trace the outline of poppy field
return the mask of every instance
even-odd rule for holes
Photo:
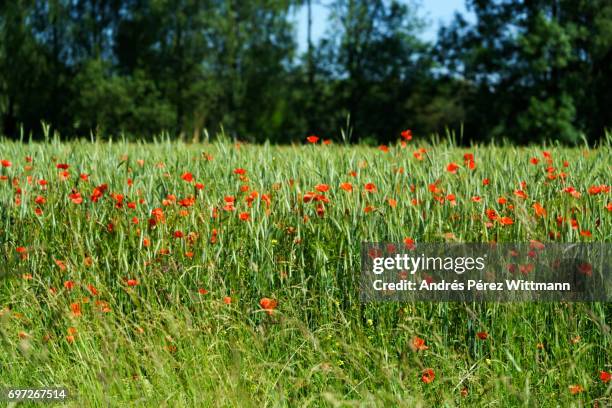
[[[120,142],[20,143],[0,140],[0,387],[64,386],[72,393],[65,406],[207,407],[212,406],[608,406],[612,404],[612,309],[609,303],[360,303],[359,290],[361,242],[612,242],[611,137],[599,147],[529,146],[456,146],[450,139],[426,144],[405,131],[397,144],[377,147],[347,146],[310,136],[302,145],[282,146],[241,144],[222,140],[200,145],[163,140],[149,144]]]

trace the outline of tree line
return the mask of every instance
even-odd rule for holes
[[[40,137],[42,120],[67,137],[112,136],[147,139],[163,131],[186,140],[202,140],[206,134],[220,131],[244,141],[292,142],[312,133],[326,138],[383,143],[396,139],[402,130],[409,127],[415,135],[427,135],[452,130],[475,142],[505,139],[523,143],[555,139],[569,144],[600,139],[612,124],[612,3],[608,0],[466,0],[471,16],[457,14],[452,22],[440,28],[436,42],[423,41],[424,20],[417,5],[402,0],[323,0],[329,9],[326,33],[315,41],[311,32],[313,0],[16,0],[0,2],[0,107],[2,134],[15,138],[24,132]],[[308,38],[305,52],[297,49],[295,12],[299,7],[308,11]]]

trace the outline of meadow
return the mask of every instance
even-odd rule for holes
[[[357,406],[612,406],[611,303],[363,303],[359,302],[360,242],[612,242],[611,137],[597,147],[528,146],[495,145],[459,147],[449,139],[430,144],[405,133],[397,144],[379,147],[351,146],[311,138],[302,145],[282,146],[240,144],[224,140],[200,144],[164,141],[148,144],[85,141],[33,143],[0,142],[0,387],[66,386],[72,395],[66,406],[212,407]]]

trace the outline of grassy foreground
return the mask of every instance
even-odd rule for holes
[[[236,406],[602,406],[611,405],[611,304],[462,304],[458,303],[360,304],[358,294],[360,241],[425,242],[527,242],[531,240],[567,242],[612,242],[611,146],[592,149],[488,147],[458,148],[448,144],[395,146],[380,149],[319,144],[290,147],[252,146],[227,143],[193,145],[165,142],[152,145],[71,143],[21,144],[0,140],[0,387],[64,385],[75,395],[67,406]]]

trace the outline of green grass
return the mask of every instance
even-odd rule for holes
[[[488,147],[459,148],[448,144],[429,146],[421,161],[414,157],[415,146],[391,147],[389,153],[366,147],[318,146],[270,147],[221,143],[194,145],[166,142],[149,145],[86,143],[22,144],[0,141],[0,159],[13,162],[0,171],[0,237],[0,386],[67,386],[74,395],[68,406],[257,406],[587,406],[611,404],[611,384],[599,380],[599,370],[612,370],[611,303],[472,303],[359,303],[359,246],[361,241],[401,241],[408,236],[419,242],[526,242],[532,239],[565,242],[612,242],[611,193],[588,194],[591,185],[610,185],[612,151],[608,145],[595,149]],[[323,216],[317,215],[317,202],[304,203],[303,195],[322,183],[330,185]],[[554,174],[566,173],[565,178],[548,179],[543,149],[551,152]],[[258,305],[262,296],[278,300],[278,307],[270,316]],[[94,187],[107,182],[108,190],[97,203],[89,200]],[[505,226],[486,217],[486,208],[515,222]],[[163,208],[164,221],[150,227],[151,209]],[[463,165],[463,153],[473,152],[477,168],[470,170]],[[427,350],[413,351],[410,344],[417,335],[426,341]],[[243,184],[260,193],[248,208]],[[426,367],[435,370],[435,381],[425,384],[420,377]],[[235,211],[223,211],[225,195],[236,197]],[[444,201],[439,203],[427,186],[437,181]],[[61,181],[58,163],[69,163],[69,179]],[[536,218],[532,205],[538,201],[548,213]],[[74,188],[85,200],[77,205],[68,198]],[[176,202],[195,195],[193,207],[182,207]],[[450,161],[461,166],[455,175],[445,170]],[[525,181],[526,200],[513,194]],[[561,190],[569,185],[581,193],[579,198]],[[353,183],[352,193],[338,188],[341,182]],[[363,191],[368,181],[377,185],[374,194]],[[125,195],[121,209],[110,193]],[[183,172],[193,173],[194,183],[180,179]],[[74,316],[70,304],[79,304],[82,316]],[[569,386],[580,385],[585,391],[572,395]],[[232,171],[237,167],[248,171],[242,179]],[[40,178],[49,181],[45,191],[37,184]],[[482,330],[490,336],[484,341],[475,336]],[[76,329],[72,343],[67,338],[69,328]],[[447,200],[448,193],[456,195],[456,206]],[[242,212],[250,214],[249,222],[238,219]],[[45,204],[34,203],[37,195],[45,197]],[[390,207],[388,198],[397,199],[397,208]],[[80,172],[89,174],[88,182],[79,179]],[[66,281],[75,282],[71,291],[63,286]],[[138,286],[127,286],[127,279],[137,280]],[[509,200],[503,206],[496,201],[502,196]],[[93,285],[98,293],[94,296],[86,286]],[[163,202],[172,193],[177,201]],[[206,185],[197,191],[194,182]],[[269,195],[269,208],[262,196]]]

